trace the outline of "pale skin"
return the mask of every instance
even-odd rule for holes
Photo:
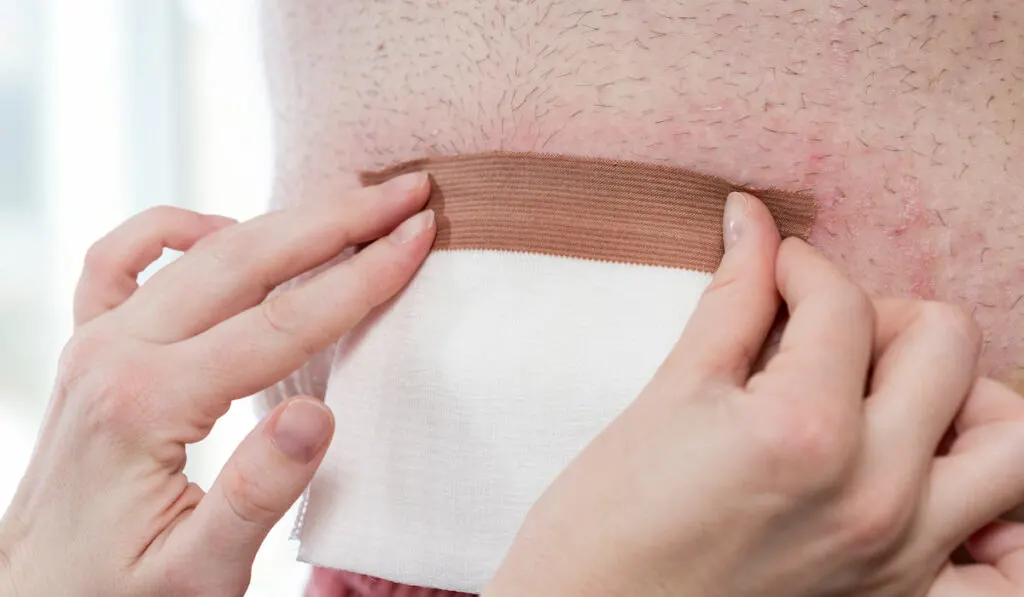
[[[713,172],[743,182],[812,189],[824,204],[812,243],[874,296],[891,294],[956,302],[981,323],[979,371],[1014,383],[1024,331],[1020,316],[1021,180],[1013,161],[1024,143],[1013,86],[1021,79],[1020,5],[1014,2],[917,0],[894,3],[790,1],[622,2],[536,2],[394,3],[353,3],[301,0],[287,4],[266,2],[268,54],[279,144],[277,204],[340,200],[354,185],[353,171],[422,155],[491,149],[543,150],[663,161]],[[257,480],[282,479],[276,501],[258,503],[257,525],[212,522],[245,529],[213,559],[195,513],[143,526],[155,530],[122,542],[114,529],[129,528],[94,521],[83,508],[97,492],[116,497],[123,470],[85,476],[76,460],[45,459],[44,455],[90,453],[69,438],[39,452],[21,499],[37,510],[6,520],[2,533],[7,577],[25,594],[68,593],[71,579],[127,594],[148,582],[137,594],[238,593],[263,532],[313,471],[306,465],[290,470],[267,438],[281,414],[275,411],[236,455],[236,461],[281,469]],[[963,570],[943,566],[941,553],[921,556],[934,566],[889,566],[901,582],[939,572],[936,588],[957,595],[1014,594],[1021,533],[1016,525],[998,524],[979,536],[972,547],[983,565]],[[996,441],[1010,453],[1018,407],[1001,386],[978,382],[992,391],[966,393],[958,423],[972,442]],[[102,405],[94,413],[117,415],[106,395],[126,399],[120,386],[139,387],[138,370],[98,350],[80,352],[97,384],[79,400],[55,399],[50,427],[75,429],[77,418],[59,404]],[[188,488],[179,472],[180,440],[203,435],[234,392],[210,398],[212,414],[181,412],[162,453],[143,455],[139,469]],[[845,542],[868,553],[893,539],[870,532],[881,527],[917,530],[887,501],[853,500],[868,512],[837,518],[843,536],[878,540]],[[134,289],[133,265],[97,257],[83,279],[108,280],[91,288],[103,302],[75,308],[83,314],[125,312],[119,302]],[[492,591],[516,592],[517,567],[574,536],[547,538],[529,522]],[[657,561],[675,554],[656,541],[637,550],[656,563],[614,571],[623,589],[694,579],[658,577]],[[573,491],[555,486],[531,520],[578,511],[601,521],[600,504],[573,502]],[[548,580],[562,592],[584,591],[587,564],[600,564],[609,554],[582,551],[580,560]],[[72,555],[55,585],[37,588],[26,553]],[[956,310],[915,302],[904,333],[920,318],[941,326],[972,328]],[[71,542],[69,536],[134,546],[122,560],[150,566],[123,567],[88,558],[122,552]],[[88,485],[55,501],[70,505],[46,517],[57,479]],[[201,367],[215,382],[220,370],[243,376],[244,370],[204,354]],[[834,469],[862,454],[863,445],[854,442],[822,461]],[[843,486],[832,493],[843,498],[876,493],[839,474]],[[132,228],[149,254],[169,235]],[[177,497],[139,508],[143,517],[159,511],[177,514]],[[597,446],[618,440],[637,424],[616,422]],[[920,458],[923,443],[873,448]],[[725,555],[722,576],[749,583],[757,571],[731,570]],[[33,520],[44,520],[42,539],[17,542]],[[808,579],[796,576],[773,587],[797,596]],[[261,486],[231,485],[241,508]],[[986,480],[975,493],[1000,502],[1004,495]],[[592,457],[583,456],[566,477],[584,478]],[[257,246],[280,247],[269,240],[289,230],[264,230]],[[115,417],[124,427],[98,426],[138,436],[133,421]],[[852,436],[869,418],[847,414]],[[324,338],[300,338],[306,354]],[[240,291],[244,306],[264,289]],[[125,484],[125,504],[143,485]],[[202,232],[176,232],[182,245]],[[733,396],[745,386],[712,386]],[[794,488],[821,487],[821,481],[809,478]],[[201,496],[192,488],[183,503],[195,505]],[[149,542],[152,537],[174,537],[181,543]],[[223,289],[245,282],[227,276]],[[194,292],[178,293],[179,300],[194,301]],[[176,401],[154,399],[154,409]],[[181,588],[183,578],[203,586]]]
[[[1015,0],[593,0],[583,4],[566,0],[392,0],[381,2],[263,2],[265,56],[279,150],[275,201],[280,205],[310,197],[330,197],[358,185],[354,172],[418,157],[493,150],[544,151],[656,162],[698,169],[742,183],[812,191],[822,205],[810,242],[873,297],[894,296],[952,303],[971,315],[982,331],[979,371],[1024,394],[1024,178],[1019,162],[1024,150],[1020,89],[1024,81],[1024,4]],[[323,397],[328,375],[329,353],[303,369],[304,390]]]
[[[725,209],[726,257],[673,351],[643,393],[574,461],[532,510],[486,595],[650,595],[823,597],[828,595],[1009,597],[1024,591],[1024,525],[994,521],[1024,495],[1024,478],[1016,468],[1024,454],[1024,405],[1009,389],[976,374],[981,339],[974,322],[957,307],[918,301],[873,299],[799,239],[781,242],[765,207],[753,197],[734,194]],[[109,234],[90,251],[75,301],[77,328],[65,351],[50,406],[31,464],[0,527],[0,595],[243,595],[258,546],[309,481],[332,437],[334,417],[320,401],[295,396],[272,411],[241,444],[207,494],[182,475],[186,444],[201,440],[233,400],[281,379],[401,289],[427,254],[434,234],[432,213],[422,211],[428,181],[415,176],[332,200],[279,211],[242,224],[171,208],[148,211]],[[324,270],[304,285],[264,300],[278,283],[328,263],[348,245],[377,239],[354,257]],[[167,245],[186,250],[183,257],[137,288],[135,277]],[[781,300],[792,315],[776,349],[760,355]],[[955,546],[973,534],[970,547],[979,564],[956,568],[947,559]],[[939,446],[950,427],[957,435],[947,451]]]
[[[812,190],[822,207],[810,242],[875,296],[901,296],[954,303],[971,313],[982,329],[981,371],[1013,386],[1024,382],[1024,170],[1018,166],[1024,149],[1020,88],[1024,83],[1024,4],[1014,0],[658,0],[530,1],[490,0],[351,2],[299,0],[263,3],[265,54],[278,143],[276,202],[333,197],[357,184],[352,172],[428,155],[494,150],[543,151],[643,160],[694,168],[747,184]]]
[[[421,212],[428,186],[424,177],[414,177],[349,195],[344,200],[309,204],[300,209],[276,212],[242,224],[172,208],[158,208],[139,215],[98,242],[88,253],[75,301],[76,331],[62,354],[58,377],[33,459],[0,526],[0,595],[242,595],[248,584],[252,560],[268,531],[300,494],[323,456],[333,431],[333,415],[319,400],[297,396],[270,413],[242,443],[207,493],[184,476],[185,445],[203,439],[236,398],[247,396],[280,379],[364,317],[369,310],[393,295],[406,283],[428,251],[434,235],[432,212]],[[307,285],[264,302],[273,286],[330,260],[348,245],[378,239],[354,258],[324,271]],[[135,276],[168,245],[187,252],[136,290]]]
[[[726,211],[726,256],[680,340],[648,387],[564,472],[531,511],[506,561],[484,595],[737,596],[1010,597],[1024,591],[1024,525],[999,521],[976,535],[969,547],[979,564],[954,567],[949,558],[954,548],[1021,500],[1024,477],[1012,472],[1023,445],[1024,403],[1010,390],[974,373],[982,340],[970,316],[953,306],[899,299],[873,300],[806,244],[793,238],[781,243],[766,209],[756,199],[732,197]],[[782,297],[791,315],[779,342],[766,358],[759,358]],[[950,426],[958,435],[948,450],[939,447]],[[739,235],[730,238],[730,222],[741,221]]]

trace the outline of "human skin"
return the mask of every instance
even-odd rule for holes
[[[269,413],[240,444],[207,492],[185,476],[186,445],[202,441],[235,399],[245,397],[287,375],[316,351],[336,340],[407,283],[431,248],[435,229],[432,211],[421,211],[429,186],[425,176],[411,176],[350,194],[338,200],[278,211],[239,225],[220,216],[205,216],[177,208],[158,207],[139,214],[96,243],[89,251],[75,297],[75,332],[63,351],[49,406],[31,459],[13,500],[0,519],[0,596],[13,597],[52,595],[244,595],[254,557],[268,532],[306,487],[333,437],[334,421],[329,409],[312,397],[294,397]],[[327,267],[304,287],[266,299],[270,288],[328,261],[349,245],[368,242],[359,255],[335,267]],[[163,247],[185,252],[140,287],[135,283],[139,273],[160,256]]]
[[[981,340],[974,322],[958,307],[903,299],[873,300],[800,239],[780,240],[767,209],[755,199],[733,193],[725,206],[725,257],[677,343],[647,387],[559,476],[532,508],[484,597],[518,596],[657,597],[687,596],[772,597],[1009,597],[1024,592],[1024,524],[998,523],[974,534],[1017,502],[1024,491],[1024,476],[1015,473],[1024,443],[1024,401],[1004,387],[974,375]],[[760,356],[782,296],[791,316],[778,344],[764,358]],[[969,546],[977,564],[953,566],[949,553],[974,533]],[[945,450],[939,447],[951,427],[957,432]]]
[[[287,3],[264,2],[264,44],[277,144],[275,203],[331,198],[358,184],[353,172],[424,156],[493,150],[540,151],[643,160],[693,168],[746,184],[812,191],[822,206],[810,242],[873,295],[910,297],[953,302],[971,313],[983,332],[979,370],[1021,390],[1024,383],[1024,267],[1016,257],[1024,253],[1024,180],[1014,161],[1024,146],[1017,89],[1024,80],[1024,6],[1014,0],[758,0],[597,0],[583,4],[563,0],[496,0],[356,2],[297,0]],[[320,396],[326,380],[324,361],[306,371],[309,389]]]
[[[555,481],[531,513],[486,595],[648,595],[829,597],[833,595],[1007,597],[1021,594],[1024,525],[1002,523],[974,536],[971,546],[979,565],[950,567],[948,551],[1018,500],[1024,479],[1015,473],[1024,450],[1024,404],[1010,390],[974,375],[980,339],[973,321],[955,307],[919,301],[873,301],[810,247],[795,238],[782,243],[766,208],[752,197],[734,193],[725,206],[725,258],[672,353],[640,396]],[[175,208],[155,208],[129,220],[90,249],[75,299],[75,332],[65,349],[38,445],[12,504],[0,521],[0,595],[242,595],[258,545],[310,479],[332,437],[333,419],[327,407],[311,397],[293,397],[270,413],[237,448],[208,493],[182,475],[187,444],[202,440],[233,400],[279,379],[401,289],[428,252],[434,235],[432,212],[421,212],[377,239],[426,201],[427,177],[412,175],[331,201],[276,212],[243,224]],[[139,288],[135,278],[166,246],[184,250],[184,255]],[[792,315],[776,351],[759,358],[782,297]],[[267,298],[268,289],[317,265],[323,272],[302,287]],[[343,246],[378,239],[336,267],[324,266]],[[952,423],[958,433],[945,453],[935,451]],[[336,595],[362,594],[342,587]]]
[[[967,308],[983,329],[982,372],[1020,387],[1024,335],[1024,227],[1024,180],[1014,161],[1024,146],[1024,126],[1018,127],[1019,88],[1024,78],[1024,6],[1014,0],[907,0],[895,3],[864,0],[693,0],[596,1],[583,4],[556,0],[513,2],[504,0],[357,2],[298,0],[264,4],[266,60],[277,134],[276,202],[332,197],[357,184],[352,172],[426,155],[496,150],[543,151],[645,160],[694,168],[747,184],[811,190],[822,205],[810,242],[872,293],[948,301]]]

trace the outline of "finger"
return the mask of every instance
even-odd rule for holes
[[[1014,522],[996,521],[978,532],[967,541],[967,549],[977,562],[991,566],[1018,587],[1024,586],[1024,524]]]
[[[898,335],[909,326],[912,321],[919,315],[920,307],[925,301],[910,299],[886,297],[872,299],[872,303],[875,313],[875,330],[872,354],[872,362],[876,361]],[[764,366],[778,351],[781,340],[788,318],[788,312],[784,303],[776,322],[762,351],[761,359]]]
[[[872,300],[876,314],[876,326],[872,362],[876,361],[897,335],[908,326],[910,321],[917,316],[921,305],[927,303],[918,300],[886,297]],[[778,351],[788,318],[788,309],[783,305],[763,347],[754,371],[763,370]]]
[[[215,413],[224,408],[223,401],[252,394],[280,380],[300,366],[308,359],[358,324],[371,310],[392,297],[409,281],[429,251],[435,233],[433,211],[427,210],[409,219],[392,234],[375,242],[352,258],[341,263],[295,289],[281,294],[226,321],[191,339],[174,345],[183,370],[199,371],[185,394],[197,397],[203,407],[216,407],[210,412]]]
[[[782,243],[777,257],[776,270],[777,285],[790,314],[777,353],[767,365],[764,372],[751,380],[757,385],[774,384],[782,387],[792,395],[794,386],[800,388],[799,396],[817,401],[824,397],[845,399],[846,404],[859,404],[863,397],[873,344],[874,310],[871,302],[862,290],[846,278],[818,252],[799,239],[789,238]]]
[[[1015,570],[1018,576],[1024,578],[1024,524],[1013,522],[997,521],[988,525],[970,537],[966,543],[966,547],[972,556],[977,562],[995,566],[1013,563],[1017,564],[1008,566],[1009,570]]]
[[[971,429],[998,422],[1020,420],[1024,419],[1024,399],[1008,387],[989,378],[982,377],[975,380],[970,396],[956,418],[955,426],[958,433],[965,433]]]
[[[179,208],[163,206],[148,209],[134,216],[95,243],[86,254],[83,270],[76,289],[73,306],[75,326],[81,325],[120,305],[138,288],[137,277],[147,267],[159,258],[165,248],[182,251],[187,250],[201,238],[236,222],[231,218],[202,214]]]
[[[712,282],[702,297],[677,344],[663,367],[690,378],[722,377],[736,384],[744,383],[774,320],[779,304],[774,278],[774,264],[780,241],[780,236],[769,211],[761,201],[746,193],[733,193],[728,197],[723,221],[726,251]]]
[[[778,312],[757,358],[751,370],[751,373],[757,373],[763,371],[771,360],[778,352],[789,316],[788,311],[783,304]]]
[[[871,382],[871,392],[865,407],[868,461],[883,466],[886,474],[916,485],[931,465],[940,443],[967,397],[975,380],[975,370],[981,346],[981,333],[968,314],[953,306],[934,303],[921,303],[914,318],[890,342],[876,362]],[[884,312],[879,314],[879,328],[889,325],[883,319]]]
[[[918,318],[923,307],[931,304],[930,302],[917,299],[886,297],[882,298],[873,298],[872,303],[875,313],[875,329],[873,349],[873,361],[877,360],[893,341]]]
[[[952,447],[956,450],[962,451],[969,447],[971,443],[981,437],[981,433],[966,436],[966,432],[971,429],[1002,421],[1024,420],[1024,401],[1019,394],[1002,384],[991,379],[982,377],[975,381],[970,398],[966,402],[957,417],[955,424],[955,431],[965,436]],[[1021,496],[1019,503],[1003,517],[1008,520],[1024,522],[1024,496]]]
[[[347,246],[380,237],[423,206],[428,196],[429,184],[425,173],[416,173],[397,178],[382,185],[361,189],[339,201],[314,203],[270,213],[235,227],[208,243],[199,245],[153,277],[125,304],[126,320],[135,334],[154,342],[173,342],[193,336],[230,317],[261,302],[274,287],[337,256]]]
[[[872,300],[876,314],[875,325],[874,358],[877,360],[893,341],[919,317],[923,305],[930,304],[926,301],[912,299],[887,297]]]
[[[296,397],[281,405],[269,414],[243,441],[226,464],[210,491],[200,502],[181,530],[200,561],[209,558],[219,562],[219,566],[250,566],[263,540],[274,525],[287,511],[304,490],[322,460],[333,434],[334,420],[330,411],[322,402],[306,397]]]
[[[939,572],[926,593],[926,597],[1016,597],[1019,593],[1019,586],[1015,588],[1019,581],[1015,581],[993,566],[983,564],[959,565],[947,563]]]
[[[1011,420],[991,423],[969,429],[957,437],[948,456],[937,458],[933,467],[925,514],[925,528],[931,529],[935,543],[951,550],[969,537],[973,532],[1007,512],[1024,500],[1024,474],[1020,470],[1020,464],[1024,459],[1024,420]],[[972,393],[970,400],[979,399],[979,395]]]

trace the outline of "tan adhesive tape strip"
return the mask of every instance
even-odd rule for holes
[[[746,191],[765,201],[784,236],[808,237],[818,207],[811,194],[737,185],[723,179],[681,168],[636,162],[549,154],[494,152],[418,159],[377,171],[360,173],[361,184],[369,186],[409,172],[428,171],[434,183],[428,205],[437,215],[436,251],[468,249],[518,251],[608,261],[685,268],[708,272],[715,271],[723,253],[721,225],[726,196],[733,191]]]

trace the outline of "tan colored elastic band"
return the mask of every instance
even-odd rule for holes
[[[472,249],[517,251],[601,260],[715,271],[723,254],[722,221],[725,200],[730,191],[748,191],[766,202],[784,236],[808,237],[816,211],[815,199],[809,194],[738,186],[726,180],[680,168],[636,162],[545,154],[496,152],[420,159],[399,164],[380,171],[359,174],[363,186],[378,184],[403,173],[428,170],[434,183],[428,204],[437,214],[436,250]]]

